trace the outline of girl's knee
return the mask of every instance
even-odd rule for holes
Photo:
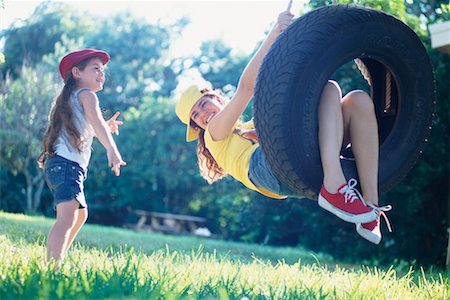
[[[322,107],[333,107],[337,109],[340,107],[341,100],[342,96],[342,93],[340,88],[337,82],[330,80],[325,84],[322,94],[321,99],[321,103],[320,103]]]
[[[78,216],[79,216],[78,211],[78,202],[74,201],[65,201],[67,202],[62,202],[57,205],[56,210],[56,224],[59,228],[70,229],[74,227],[77,222]]]
[[[338,95],[339,99],[342,98],[342,93],[341,89],[339,85],[336,81],[332,80],[328,80],[328,81],[325,85],[324,89],[324,93],[332,93]]]
[[[76,219],[74,218],[57,218],[56,220],[55,227],[57,227],[63,230],[68,231],[72,229],[76,224]]]
[[[364,91],[360,90],[355,90],[350,92],[344,97],[343,102],[344,107],[349,107],[355,110],[362,112],[370,112],[374,111],[374,105],[373,101],[369,95]]]
[[[80,209],[79,214],[79,221],[83,223],[82,224],[86,223],[86,222],[88,218],[88,212],[87,208],[82,208],[84,209]]]

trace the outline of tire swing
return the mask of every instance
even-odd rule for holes
[[[309,12],[290,25],[279,37],[266,56],[260,70],[255,90],[253,105],[256,126],[262,148],[270,165],[278,178],[295,191],[315,200],[322,184],[323,178],[318,142],[318,109],[320,96],[326,82],[339,67],[352,60],[356,61],[370,85],[370,94],[374,102],[378,122],[380,143],[379,184],[380,193],[386,192],[404,178],[416,162],[430,132],[435,98],[435,87],[432,68],[426,51],[417,35],[406,25],[397,19],[381,11],[353,6],[332,5]],[[342,158],[341,162],[346,178],[358,178],[355,160]]]

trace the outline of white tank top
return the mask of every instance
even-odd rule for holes
[[[73,121],[79,133],[80,133],[81,143],[80,151],[72,146],[69,139],[64,125],[59,136],[55,142],[54,148],[56,154],[77,163],[86,171],[88,166],[91,154],[91,148],[95,132],[85,115],[84,111],[78,99],[78,95],[81,91],[90,89],[84,88],[72,91],[70,98],[70,102],[73,110]]]

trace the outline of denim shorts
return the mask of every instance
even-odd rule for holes
[[[79,208],[86,208],[87,206],[84,193],[84,182],[86,179],[86,171],[80,167],[78,163],[72,161],[57,155],[47,157],[45,164],[45,179],[54,197],[55,206],[60,203],[75,200],[79,203]]]
[[[279,195],[286,196],[294,198],[303,198],[305,197],[296,193],[291,190],[279,180],[276,177],[271,170],[270,166],[268,164],[264,154],[261,148],[262,147],[258,147],[251,156],[249,170],[249,178],[255,186],[263,188]]]

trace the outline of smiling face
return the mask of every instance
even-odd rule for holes
[[[95,57],[95,58],[90,59],[86,66],[82,70],[76,67],[72,68],[73,75],[78,82],[79,86],[88,88],[94,92],[102,91],[105,80],[105,66],[100,58]]]
[[[223,109],[223,102],[219,100],[218,96],[214,95],[205,95],[196,102],[191,111],[190,116],[193,121],[201,128],[205,130],[207,125],[213,118],[213,117]]]

